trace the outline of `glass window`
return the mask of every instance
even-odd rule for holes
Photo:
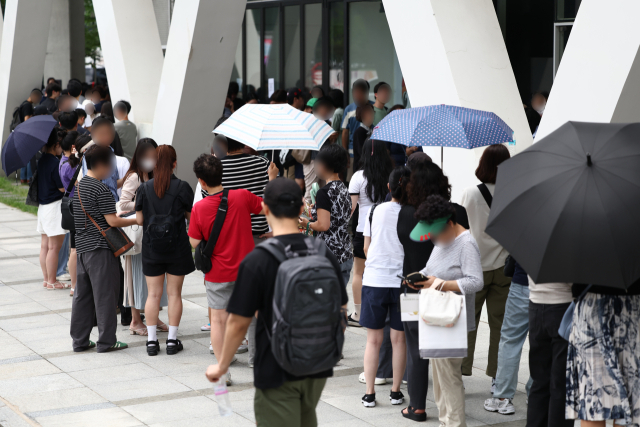
[[[554,55],[554,76],[557,71],[566,47],[573,25],[556,25],[556,43]]]
[[[556,20],[573,20],[575,19],[582,0],[556,0]]]
[[[242,74],[243,66],[243,59],[242,50],[243,42],[242,37],[242,32],[241,30],[236,51],[235,58],[230,81],[238,84],[238,88],[239,92],[237,96],[241,98],[244,91],[244,83]]]
[[[264,53],[265,78],[263,94],[265,100],[271,96],[272,92],[280,88],[280,23],[279,8],[275,7],[271,8],[265,8],[265,22]]]
[[[285,62],[285,89],[301,86],[300,73],[300,32],[301,28],[300,15],[300,6],[287,6],[284,10],[284,18]]]
[[[374,101],[373,90],[374,86],[381,81],[389,84],[393,90],[392,97],[387,107],[402,103],[402,75],[384,10],[381,0],[373,2],[355,2],[349,4],[349,57],[350,61],[349,68],[351,83],[360,78],[367,80],[370,85],[370,99]],[[351,95],[349,90],[349,99],[352,100]]]
[[[242,90],[243,94],[248,93],[252,93],[258,95],[257,90],[261,86],[260,77],[260,51],[261,17],[261,9],[252,9],[246,11],[245,19],[246,21],[246,72],[247,72],[245,85],[247,90]]]
[[[345,37],[344,32],[344,5],[341,1],[334,3],[330,3],[329,34],[329,84],[330,88],[344,90],[344,41]]]
[[[322,4],[309,4],[305,6],[305,91],[309,91],[314,85],[322,85]]]

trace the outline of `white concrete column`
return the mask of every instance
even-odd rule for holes
[[[161,44],[152,1],[100,0],[93,3],[102,49],[112,102],[115,104],[118,100],[128,100],[132,106],[130,120],[137,124],[140,137],[149,136],[155,110],[163,61]]]
[[[4,21],[0,51],[0,117],[3,121],[2,133],[0,143],[4,143],[9,133],[9,126],[14,108],[27,99],[32,89],[41,87],[49,30],[49,26],[52,4],[52,0],[7,0],[5,8]]]
[[[207,150],[213,137],[211,133],[217,121],[222,114],[247,0],[181,0],[175,3],[153,125],[153,138],[160,144],[171,144],[176,148],[178,159],[177,175],[195,185],[195,177],[192,171],[192,164],[196,157]]]
[[[619,123],[640,121],[640,33],[638,29],[637,18],[640,14],[640,2],[632,0],[621,0],[606,2],[595,0],[584,0],[581,4],[559,67],[552,88],[536,137],[536,142],[569,121],[606,122]]]
[[[519,152],[531,145],[532,139],[492,0],[383,0],[386,14],[412,107],[440,104],[454,105],[493,112],[503,119],[514,131],[516,142],[515,152]],[[455,148],[444,148],[444,171],[448,176],[453,187],[452,199],[457,202],[465,188],[478,183],[474,173],[483,149],[468,150]],[[440,148],[426,150],[433,158],[436,163],[440,164]]]
[[[67,83],[71,76],[70,39],[69,0],[52,0],[52,8],[49,23],[49,33],[44,68],[44,78],[54,77],[62,81],[63,88],[65,88]]]

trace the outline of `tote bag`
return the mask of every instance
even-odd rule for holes
[[[445,282],[441,279],[437,279],[431,287],[420,291],[419,306],[419,316],[422,321],[429,325],[449,328],[453,327],[457,323],[462,311],[464,304],[464,296],[451,292],[446,292],[441,290]]]
[[[428,325],[423,320],[419,320],[419,353],[421,358],[426,358],[430,359],[437,358],[463,358],[467,356],[467,338],[468,334],[467,327],[466,302],[464,296],[462,299],[462,307],[460,315],[454,326],[449,328],[445,327]]]

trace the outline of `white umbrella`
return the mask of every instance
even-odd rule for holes
[[[323,121],[316,118],[312,115],[296,109],[286,104],[272,104],[268,105],[252,104],[246,104],[234,113],[224,122],[213,131],[217,134],[221,134],[227,137],[238,141],[256,150],[296,149],[319,150],[328,137],[335,131]]]

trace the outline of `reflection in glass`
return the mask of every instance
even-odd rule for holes
[[[305,14],[305,91],[309,91],[313,86],[322,85],[322,4],[310,4],[306,5]]]
[[[243,94],[248,93],[253,93],[259,95],[256,90],[261,86],[260,77],[260,55],[261,9],[252,9],[246,11],[245,19],[246,21],[246,70],[247,74],[245,78],[246,89],[242,90]]]
[[[300,6],[285,6],[284,13],[285,69],[285,89],[301,86],[300,75]]]
[[[567,43],[572,29],[572,25],[558,25],[556,28],[556,43],[555,64],[555,68],[554,72],[557,72],[560,62],[566,48]]]
[[[370,99],[374,101],[373,89],[376,84],[383,81],[389,84],[394,92],[387,107],[402,103],[402,75],[384,10],[381,1],[374,2],[359,2],[349,3],[349,56],[350,60],[349,69],[351,83],[360,78],[367,80],[371,86]],[[349,90],[349,100],[353,101]]]
[[[270,97],[273,91],[280,88],[280,29],[279,10],[276,6],[272,8],[265,8],[265,25],[264,48],[265,80],[263,93],[265,100]],[[269,83],[271,79],[273,83]]]
[[[340,89],[344,91],[344,28],[344,6],[342,2],[330,3],[329,34],[329,62],[329,84],[330,88]]]

